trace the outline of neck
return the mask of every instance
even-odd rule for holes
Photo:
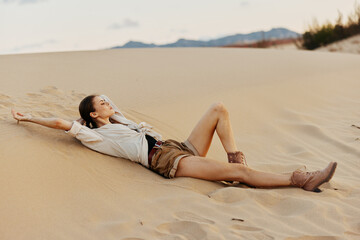
[[[96,118],[98,119],[94,119],[95,123],[96,123],[97,127],[101,127],[108,124],[111,124],[110,120],[109,119],[109,118],[104,119],[100,118]]]

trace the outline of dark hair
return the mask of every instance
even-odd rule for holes
[[[86,126],[90,128],[97,128],[97,126],[95,122],[91,116],[90,115],[91,112],[95,112],[95,109],[93,105],[93,100],[97,95],[89,95],[82,100],[79,105],[79,111],[82,119],[86,122]]]

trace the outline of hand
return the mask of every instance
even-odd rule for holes
[[[21,121],[28,121],[32,118],[31,114],[24,114],[17,112],[13,109],[11,111],[14,119],[18,121],[18,122]]]
[[[79,122],[82,126],[83,125],[85,124],[85,120],[80,117],[80,118],[75,121]]]

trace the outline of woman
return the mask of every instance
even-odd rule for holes
[[[293,186],[302,188],[308,191],[319,191],[318,187],[331,179],[338,163],[332,161],[323,171],[305,172],[299,170],[286,174],[276,174],[254,170],[248,167],[243,153],[238,150],[235,143],[227,110],[222,103],[213,104],[200,120],[186,141],[181,143],[174,140],[161,141],[161,135],[153,131],[150,126],[143,122],[138,124],[125,118],[116,106],[109,98],[103,95],[91,95],[84,98],[79,105],[81,119],[72,122],[57,118],[43,118],[33,117],[29,114],[22,114],[12,110],[12,114],[15,120],[31,122],[52,128],[64,130],[81,141],[86,146],[96,151],[113,156],[125,158],[138,163],[167,178],[180,177],[190,177],[214,181],[238,181],[254,187],[278,187]],[[228,156],[228,163],[220,162],[206,157],[215,131],[216,131]]]

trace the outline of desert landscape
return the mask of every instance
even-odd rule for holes
[[[128,49],[7,55],[0,55],[0,164],[0,238],[5,240],[24,239],[187,239],[302,239],[360,239],[360,130],[352,125],[360,126],[359,96],[360,56],[355,54],[292,50],[227,48],[165,48],[161,49]],[[283,173],[306,167],[310,171],[323,168],[331,161],[338,161],[338,167],[333,179],[321,186],[322,193],[309,192],[296,188],[259,189],[242,185],[228,186],[221,183],[188,178],[166,179],[137,164],[124,159],[112,157],[89,150],[65,132],[23,122],[17,123],[11,116],[11,109],[45,117],[59,117],[69,120],[79,119],[78,104],[83,97],[92,93],[106,94],[120,107],[126,117],[137,122],[146,121],[166,139],[185,140],[204,112],[215,102],[223,102],[229,111],[237,144],[247,157],[248,166],[259,170]],[[214,137],[208,156],[219,161],[228,161],[218,137]]]

